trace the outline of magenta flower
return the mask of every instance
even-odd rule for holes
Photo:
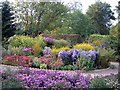
[[[22,51],[27,52],[31,52],[32,50],[32,48],[22,48]]]

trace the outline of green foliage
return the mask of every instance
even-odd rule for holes
[[[120,24],[119,23],[117,24],[111,28],[110,33],[110,34],[108,45],[109,43],[111,47],[117,51],[118,49],[119,46],[120,48]]]
[[[36,56],[33,60],[33,66],[36,67],[40,68],[41,69],[47,69],[47,64],[42,64]]]
[[[84,38],[88,36],[92,33],[93,33],[93,27],[91,22],[88,16],[83,14],[81,11],[78,10],[74,11],[74,12],[70,14],[70,21],[67,23],[70,23],[69,28],[70,26],[71,32],[69,33],[79,34],[83,37],[81,38]]]
[[[107,88],[114,89],[119,89],[120,87],[119,83],[118,82],[117,76],[115,75],[111,75],[113,76],[108,76],[101,78],[97,77],[91,80],[90,83],[90,88],[93,88],[91,89],[96,90],[96,88],[101,90],[101,89],[105,88],[103,89]]]
[[[8,55],[27,55],[22,51],[22,47],[16,47],[8,46],[8,50],[7,51]]]
[[[35,36],[40,32],[44,33],[46,31],[49,33],[51,31],[56,28],[57,28],[61,27],[62,23],[62,19],[64,19],[64,17],[67,13],[68,12],[68,8],[60,2],[54,3],[56,2],[40,2],[42,1],[34,2],[36,1],[30,2],[24,2],[18,1],[15,8],[18,18],[19,17],[18,21],[20,26],[21,22],[23,26],[23,32],[29,35],[35,35]]]
[[[34,56],[37,56],[38,57],[42,51],[42,49],[39,44],[34,44],[32,47]]]
[[[66,66],[55,67],[52,69],[57,70],[77,70],[79,68],[77,66],[73,65],[64,65]]]
[[[110,47],[108,46],[107,45],[109,45],[109,43],[108,43],[110,40],[109,41],[110,35],[103,35],[97,34],[93,34],[89,36],[88,41],[88,42],[93,44],[97,46],[102,46],[100,45],[106,44],[106,46],[106,47]]]
[[[115,51],[113,49],[109,48],[98,48],[99,54],[98,61],[97,59],[96,64],[98,67],[107,68],[109,65],[109,61],[115,61],[116,59]]]
[[[23,89],[24,87],[24,83],[20,80],[19,80],[14,77],[12,77],[12,74],[16,74],[16,71],[12,71],[11,69],[8,69],[4,71],[6,73],[3,73],[1,78],[2,80],[1,79],[2,85],[2,89],[9,89],[7,88],[11,89],[15,88],[16,89]]]
[[[15,24],[12,23],[14,23],[14,19],[15,17],[14,16],[13,9],[9,2],[8,1],[4,1],[3,3],[2,1],[2,40],[3,40],[7,39],[15,34],[16,29]]]
[[[9,45],[16,47],[31,47],[35,44],[39,44],[41,48],[45,48],[44,47],[46,44],[43,40],[42,36],[38,36],[34,38],[27,36],[18,35],[16,36],[10,37],[9,41]]]
[[[89,60],[86,58],[81,56],[80,55],[76,64],[78,68],[78,69],[88,71],[88,70],[92,70],[93,69],[94,61]]]
[[[16,47],[32,47],[32,46],[34,43],[34,39],[32,37],[26,36],[22,36],[18,35],[18,36],[11,37],[9,40],[9,45]]]
[[[45,41],[44,41],[42,36],[40,35],[34,38],[34,44],[39,44],[42,49],[46,46],[46,45]]]
[[[109,34],[110,26],[112,25],[111,20],[115,20],[115,17],[112,15],[114,14],[111,9],[110,7],[111,7],[108,3],[104,2],[105,3],[100,2],[96,2],[96,3],[91,5],[88,10],[87,13],[87,14],[90,18],[91,19],[95,29],[94,33],[103,34],[104,35],[105,34]]]
[[[70,46],[70,43],[67,41],[63,39],[59,39],[61,40],[55,40],[55,44],[54,44],[53,48],[59,48],[63,47]]]

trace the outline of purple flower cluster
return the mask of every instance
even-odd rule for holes
[[[22,48],[22,51],[27,52],[32,52],[32,48]]]
[[[82,76],[84,75],[77,74],[71,75],[71,73],[69,72],[51,71],[47,70],[49,71],[45,70],[33,70],[28,68],[28,69],[23,70],[19,73],[17,75],[17,79],[18,79],[22,80],[25,84],[25,87],[28,88],[88,88],[89,84],[88,82],[89,80],[88,81],[89,78]]]
[[[44,47],[43,53],[46,57],[47,56],[51,54],[50,51],[51,53],[51,48],[49,47]]]
[[[43,40],[48,44],[53,44],[51,45],[55,44],[55,40],[49,37],[44,37]]]
[[[80,54],[82,57],[85,57],[90,60],[96,60],[99,53],[98,52],[94,50],[89,50],[91,51],[81,51]]]
[[[79,58],[77,57],[84,57],[88,59],[89,60],[96,60],[97,58],[98,52],[94,50],[86,51],[79,49],[81,50],[76,49],[72,49],[68,51],[63,50],[58,53],[58,57],[60,57],[63,61],[67,59],[70,59],[67,61],[72,60],[74,62],[75,61]]]

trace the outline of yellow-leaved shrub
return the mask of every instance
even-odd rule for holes
[[[42,52],[42,49],[39,44],[34,44],[32,47],[34,56],[39,56],[40,52]]]
[[[68,47],[62,47],[60,48],[53,48],[51,51],[51,53],[56,55],[62,50],[66,50],[66,51],[71,49]]]
[[[87,43],[83,43],[81,44],[77,44],[73,46],[73,48],[78,49],[86,50],[87,51],[96,49],[93,47],[93,46]]]

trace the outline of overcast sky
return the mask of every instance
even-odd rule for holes
[[[90,5],[96,3],[94,2],[99,0],[59,0],[57,1],[61,1],[65,3],[65,4],[73,2],[80,2],[82,5],[82,12],[85,13]],[[112,6],[111,7],[112,10],[116,8],[114,7],[118,5],[118,1],[120,0],[100,0],[99,1],[108,3]],[[13,2],[17,0],[9,0],[7,1],[12,1]],[[116,18],[117,16],[116,11],[115,13]],[[44,1],[50,1],[48,0],[41,0]],[[0,0],[0,2],[2,1],[6,1],[4,0]],[[117,21],[117,20],[113,23],[115,24]],[[29,0],[24,0],[27,1]],[[55,1],[57,0],[52,0]],[[31,0],[31,1],[32,1],[33,0]]]

